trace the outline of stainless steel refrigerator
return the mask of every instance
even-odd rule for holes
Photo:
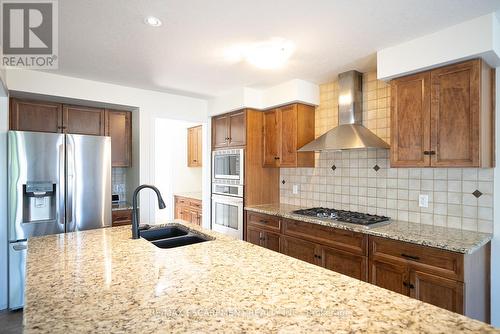
[[[8,224],[9,256],[9,309],[23,308],[27,239],[31,237],[106,227],[111,225],[111,137],[14,131],[8,131]]]

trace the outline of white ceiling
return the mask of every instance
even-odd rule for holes
[[[215,96],[237,87],[264,87],[295,78],[321,83],[331,80],[341,71],[349,69],[364,71],[375,68],[375,51],[499,9],[500,0],[244,0],[65,0],[59,2],[59,74],[147,89],[182,93],[195,96]],[[297,50],[284,68],[277,70],[261,70],[244,63],[230,64],[221,56],[224,48],[236,43],[266,40],[273,37],[281,37],[294,41]],[[164,22],[160,28],[147,27],[142,21],[151,14]]]

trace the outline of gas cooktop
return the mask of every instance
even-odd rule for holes
[[[293,211],[293,213],[301,215],[333,220],[341,222],[345,222],[353,224],[361,225],[367,228],[375,227],[376,226],[385,225],[390,223],[390,218],[388,217],[350,211],[340,210],[318,207],[315,208],[303,209]]]

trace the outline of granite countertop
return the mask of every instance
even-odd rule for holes
[[[170,224],[182,224],[193,230],[211,235],[215,240],[173,249],[160,249],[143,239],[131,240],[129,227],[117,227],[32,238],[28,240],[27,271],[24,316],[24,333],[114,333],[119,332],[142,333],[170,333],[257,332],[312,333],[316,332],[453,333],[492,333],[498,331],[486,324],[340,274],[246,242],[201,229],[193,224],[176,221]]]
[[[180,193],[176,193],[173,195],[177,196],[194,199],[201,201],[202,201],[202,192],[178,192]]]
[[[303,209],[303,207],[285,204],[270,204],[268,205],[258,205],[245,207],[245,210],[266,214],[327,226],[338,228],[401,241],[437,248],[460,253],[469,254],[473,252],[489,242],[492,238],[491,234],[430,225],[392,220],[390,224],[382,226],[375,227],[368,229],[362,226],[353,224],[299,215],[291,212],[298,209]]]
[[[112,211],[125,210],[131,210],[133,209],[132,205],[128,202],[124,201],[119,201],[121,202],[113,203],[112,204]]]

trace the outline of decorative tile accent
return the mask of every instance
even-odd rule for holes
[[[286,182],[286,180],[284,179],[280,182],[284,185]]]
[[[373,171],[374,169],[377,173],[379,169],[380,171],[380,167],[377,165],[376,164],[373,168]]]
[[[477,198],[481,197],[483,194],[481,191],[477,190],[475,190],[472,194]]]
[[[332,165],[331,168],[334,172],[337,168],[335,165]]]

